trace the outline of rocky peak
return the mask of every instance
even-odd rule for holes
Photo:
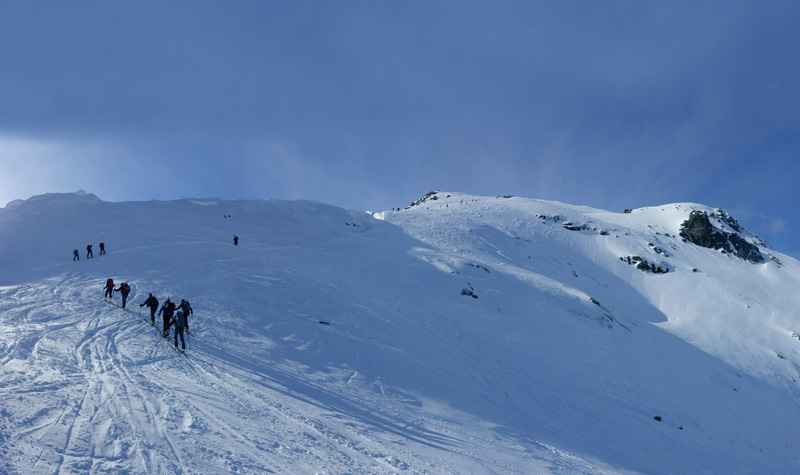
[[[415,201],[408,206],[410,207],[417,206],[422,204],[430,200],[430,201],[434,201],[439,199],[440,198],[436,195],[440,192],[438,191],[431,191],[423,196],[423,197]]]
[[[695,210],[691,212],[688,219],[681,224],[680,236],[686,240],[702,247],[718,250],[722,250],[750,262],[757,263],[763,262],[764,258],[758,246],[749,242],[739,234],[742,230],[737,221],[719,209],[711,218],[707,212]],[[715,221],[723,222],[732,228],[736,232],[730,232],[715,226],[711,220],[713,216]]]

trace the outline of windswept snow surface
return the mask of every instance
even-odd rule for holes
[[[759,246],[766,260],[758,265],[683,241],[677,234],[692,209],[714,213],[715,209],[693,204],[677,204],[618,213],[530,199],[482,197],[440,192],[405,210],[370,214],[309,202],[204,199],[107,203],[88,193],[41,195],[0,208],[0,472],[5,473],[656,473],[795,473],[800,471],[800,341],[797,315],[800,264],[742,230],[742,236]],[[161,300],[188,298],[194,309],[186,357],[176,352],[139,306],[151,291]],[[134,288],[126,310],[104,300],[102,287],[109,276]],[[626,261],[636,255],[667,273],[644,272]],[[95,258],[85,259],[88,243],[93,243]],[[98,256],[100,241],[106,242],[108,255]],[[70,260],[77,247],[81,261]]]

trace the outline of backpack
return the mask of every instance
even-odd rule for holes
[[[113,289],[114,284],[113,279],[108,277],[106,286],[108,287],[112,287]]]
[[[129,285],[126,283],[122,283],[120,286],[120,291],[124,294],[128,294],[130,291]]]

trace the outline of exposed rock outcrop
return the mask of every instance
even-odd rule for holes
[[[721,250],[745,260],[755,263],[763,262],[764,258],[759,248],[738,234],[742,229],[734,219],[725,213],[721,213],[721,221],[727,224],[737,232],[728,232],[714,226],[707,212],[695,210],[691,212],[689,218],[682,223],[680,234],[682,238],[699,246],[717,250]]]

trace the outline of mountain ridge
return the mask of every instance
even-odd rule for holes
[[[18,243],[0,247],[1,377],[9,383],[0,393],[6,409],[0,434],[22,457],[9,457],[4,470],[26,472],[42,452],[40,466],[64,471],[122,469],[133,473],[183,471],[411,473],[750,473],[758,468],[774,473],[796,470],[798,395],[798,326],[793,311],[800,264],[762,244],[769,258],[757,264],[728,252],[702,247],[680,237],[681,225],[693,210],[717,215],[717,208],[685,203],[618,212],[517,197],[486,197],[440,191],[404,210],[367,213],[306,201],[192,199],[168,201],[109,203],[50,195],[0,210],[0,243]],[[132,283],[134,305],[149,293],[191,300],[200,333],[189,351],[190,374],[169,354],[141,341],[159,342],[148,328],[100,304],[101,284],[109,276]],[[762,241],[728,218],[712,223],[758,246]],[[105,240],[109,255],[85,260],[84,244]],[[89,434],[109,424],[116,436],[93,442]],[[92,396],[99,380],[111,388],[104,398]],[[242,431],[211,430],[223,420]],[[69,261],[75,247],[81,250],[81,262]],[[64,380],[48,376],[51,372],[74,375]],[[173,451],[165,451],[157,441],[170,441]],[[122,455],[92,458],[91,453],[117,453]],[[80,406],[71,394],[88,394]],[[62,407],[66,418],[45,408]]]

